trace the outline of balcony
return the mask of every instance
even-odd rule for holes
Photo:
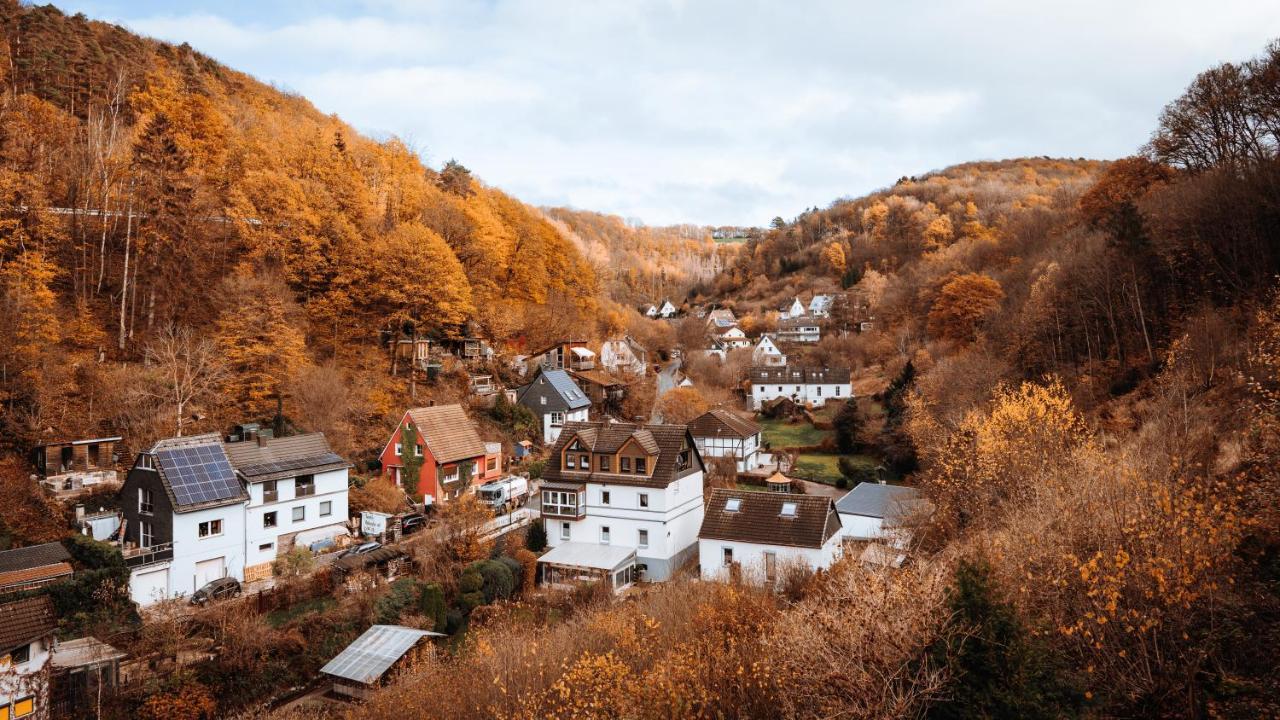
[[[576,520],[583,519],[586,515],[585,492],[581,489],[561,489],[544,487],[541,496],[541,515],[545,518]]]
[[[129,546],[122,549],[122,554],[127,566],[133,568],[148,565],[159,562],[173,560],[173,546],[171,541],[167,543],[155,544],[148,547]]]

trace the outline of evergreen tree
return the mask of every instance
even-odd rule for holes
[[[541,521],[536,521],[530,524],[526,537],[526,547],[531,551],[536,552],[540,552],[546,548],[547,544],[547,536],[545,528]]]
[[[834,416],[833,425],[838,452],[842,454],[853,454],[859,446],[858,437],[862,422],[857,407],[856,400],[850,399],[843,404]]]

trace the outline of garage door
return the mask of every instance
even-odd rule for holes
[[[163,568],[144,572],[133,572],[130,577],[130,590],[132,599],[140,605],[147,605],[167,597],[169,585],[169,568]]]
[[[213,559],[197,562],[195,568],[195,574],[194,585],[192,592],[202,587],[207,583],[225,576],[225,557],[219,557]]]

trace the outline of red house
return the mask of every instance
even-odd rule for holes
[[[482,441],[460,404],[409,409],[381,454],[382,474],[410,493],[420,495],[427,503],[444,502],[459,497],[465,490],[497,478],[502,475],[501,444]],[[404,470],[406,457],[420,461],[416,488],[408,482]],[[416,439],[413,448],[404,447],[404,436],[409,428]]]

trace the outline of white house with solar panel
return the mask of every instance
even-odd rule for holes
[[[133,600],[141,605],[190,594],[207,583],[223,577],[244,578],[247,492],[236,474],[217,433],[158,441],[152,448],[139,454],[121,489],[123,554],[131,570],[130,590]]]

